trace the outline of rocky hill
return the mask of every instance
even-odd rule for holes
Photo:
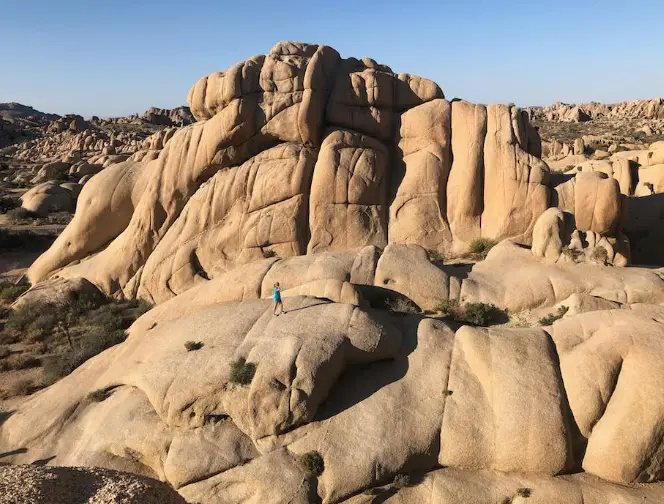
[[[48,121],[54,121],[60,117],[56,114],[45,113],[28,106],[13,102],[8,103],[0,103],[0,118],[6,121],[10,121],[22,119],[31,119],[35,120],[42,119]]]
[[[78,118],[64,118],[56,129],[72,141],[66,148],[95,154],[84,161],[68,157],[66,170],[73,178],[95,166],[77,198],[74,217],[59,237],[25,272],[32,286],[8,310],[3,338],[8,369],[43,368],[44,381],[15,395],[0,427],[0,452],[14,465],[41,461],[60,466],[99,466],[167,481],[190,503],[379,503],[443,502],[453,504],[664,502],[664,396],[664,273],[661,246],[664,143],[655,141],[604,155],[582,148],[583,161],[562,170],[551,170],[556,154],[529,120],[532,113],[512,106],[449,101],[434,81],[393,70],[371,59],[343,58],[329,46],[282,41],[269,52],[201,78],[187,96],[194,124],[160,130],[143,141],[122,141],[123,156],[102,150],[117,147],[99,133],[80,138]],[[59,191],[47,181],[22,197],[25,209]],[[270,298],[279,284],[285,310],[277,316]],[[36,183],[62,168],[42,166]],[[61,152],[46,142],[38,151]],[[134,322],[141,304],[151,308]]]

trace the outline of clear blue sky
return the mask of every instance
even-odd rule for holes
[[[200,77],[257,54],[266,53],[278,40],[295,40],[333,45],[343,56],[369,56],[399,72],[408,72],[436,80],[448,98],[457,97],[485,103],[549,104],[558,100],[574,102],[594,100],[608,102],[664,96],[664,0],[530,0],[404,1],[381,0],[236,1],[188,0],[0,0],[0,102],[17,101],[47,112],[110,116],[141,112],[151,105],[170,108],[185,103],[188,90]]]

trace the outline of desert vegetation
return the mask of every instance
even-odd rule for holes
[[[123,341],[126,330],[136,318],[149,309],[148,303],[133,301],[115,301],[99,295],[80,295],[60,305],[39,302],[25,303],[13,309],[7,306],[26,290],[26,284],[12,285],[3,284],[0,293],[6,318],[0,334],[0,371],[7,372],[40,368],[41,373],[31,375],[31,387],[4,386],[3,394],[5,398],[28,392],[32,389],[51,384],[70,373],[84,362],[107,348]]]
[[[461,304],[455,300],[445,300],[440,303],[437,311],[440,315],[450,318],[458,322],[479,326],[486,326],[506,322],[508,318],[506,312],[492,304],[476,302]]]

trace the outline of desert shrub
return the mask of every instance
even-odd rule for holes
[[[41,303],[31,303],[25,304],[12,311],[5,325],[5,330],[11,331],[15,333],[22,333],[26,331],[30,324],[47,311],[47,306]]]
[[[126,329],[143,313],[151,306],[147,303],[110,301],[100,294],[92,292],[75,295],[63,305],[58,307],[49,304],[35,303],[25,304],[12,312],[6,324],[6,330],[2,334],[5,341],[5,334],[12,334],[16,337],[23,337],[30,341],[40,341],[44,352],[48,351],[49,345],[54,346],[56,354],[43,359],[44,380],[46,384],[51,384],[70,373],[84,362],[108,348],[121,342],[126,338]]]
[[[55,235],[41,234],[37,233],[31,230],[20,230],[0,229],[0,250],[5,251],[20,249],[25,250],[38,250],[46,248],[55,239]]]
[[[8,318],[12,311],[11,307],[0,305],[0,319],[4,319]]]
[[[13,303],[18,297],[28,290],[30,286],[26,283],[18,284],[14,284],[10,282],[4,281],[0,283],[0,301],[9,304]]]
[[[556,321],[560,319],[568,312],[569,308],[561,305],[557,310],[556,313],[551,313],[544,317],[539,320],[539,324],[543,326],[547,326],[551,325]]]
[[[188,352],[195,351],[200,349],[205,345],[201,342],[187,341],[184,345],[185,348]]]
[[[251,363],[247,363],[245,359],[241,358],[231,363],[231,371],[230,382],[242,385],[246,385],[250,384],[253,378],[255,371],[255,364]]]
[[[450,316],[454,317],[455,314],[458,310],[458,302],[448,299],[441,301],[436,310],[436,311],[444,316]]]
[[[101,293],[94,291],[84,291],[79,293],[73,293],[71,299],[67,301],[64,307],[64,310],[69,312],[76,316],[82,315],[108,304],[108,300]]]
[[[19,396],[24,396],[30,394],[34,386],[33,381],[27,378],[23,378],[15,381],[8,386],[7,389],[0,391],[0,397],[6,399]]]
[[[134,310],[134,315],[138,318],[145,313],[149,311],[153,307],[148,301],[144,300],[139,300],[132,303],[135,305]]]
[[[480,303],[467,303],[464,307],[461,317],[461,321],[470,323],[479,326],[486,326],[497,322],[506,317],[505,312],[492,304]]]
[[[411,479],[409,478],[411,477],[406,474],[397,474],[394,479],[394,480],[392,484],[393,488],[397,489],[401,489],[410,485]]]
[[[427,250],[428,257],[430,261],[436,263],[436,262],[440,263],[444,262],[445,258],[443,254],[438,251],[434,250]]]
[[[459,322],[472,324],[479,326],[485,326],[500,322],[507,320],[507,313],[492,304],[480,303],[467,303],[461,306],[456,300],[443,300],[437,308],[437,312],[444,316],[449,317]]]
[[[6,212],[7,217],[11,223],[20,223],[26,220],[37,218],[37,216],[35,213],[21,207],[16,207]]]
[[[473,241],[470,245],[469,250],[469,255],[480,256],[483,260],[486,256],[493,246],[495,246],[496,242],[490,239],[486,238],[478,238]]]
[[[415,314],[420,313],[420,311],[416,304],[409,299],[402,297],[395,298],[391,298],[386,301],[386,306],[389,311],[394,314]]]
[[[526,498],[530,497],[532,494],[532,490],[529,488],[522,487],[517,489],[516,494],[521,497]]]
[[[0,213],[6,213],[16,208],[20,205],[20,201],[16,198],[6,197],[0,197]]]
[[[28,325],[24,333],[28,341],[34,342],[39,341],[43,341],[57,331],[58,318],[55,312],[46,312],[39,315],[32,321]]]
[[[87,399],[92,402],[101,402],[108,398],[109,395],[106,389],[98,389],[92,392],[91,392],[87,395]]]
[[[94,309],[80,316],[76,322],[80,325],[86,328],[95,327],[109,333],[122,329],[124,325],[122,317],[118,314],[112,305],[106,305]]]
[[[21,354],[12,355],[4,361],[9,369],[19,370],[23,369],[27,369],[37,367],[41,364],[40,360],[31,355]]]
[[[8,347],[3,345],[4,346],[0,346],[0,359],[3,359],[7,357],[11,354],[11,352]]]
[[[608,253],[606,249],[602,246],[601,245],[594,248],[591,256],[593,260],[600,262],[604,264],[608,261]]]
[[[262,254],[264,258],[269,258],[278,257],[277,252],[272,249],[261,249]]]
[[[322,474],[324,470],[324,462],[323,458],[318,451],[311,451],[300,456],[300,462],[306,471],[309,476],[318,476]]]

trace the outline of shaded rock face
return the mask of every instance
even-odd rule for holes
[[[388,244],[416,244],[441,254],[461,253],[475,238],[508,239],[530,245],[535,220],[549,206],[548,167],[539,159],[540,143],[536,131],[528,124],[526,114],[513,107],[447,102],[435,82],[407,74],[394,74],[389,68],[369,59],[342,59],[331,47],[286,42],[276,45],[269,54],[253,58],[203,78],[190,91],[188,102],[196,123],[175,131],[171,138],[155,142],[164,148],[154,156],[135,156],[134,169],[146,174],[130,220],[124,226],[95,231],[105,235],[95,242],[109,244],[102,252],[60,272],[65,276],[83,276],[112,295],[135,297],[140,290],[149,299],[156,278],[175,292],[192,285],[198,277],[209,278],[271,253],[281,257]],[[47,277],[51,272],[76,260],[71,245],[90,237],[72,234],[56,243],[29,273],[33,283]],[[77,222],[100,218],[77,211]],[[91,189],[88,183],[80,196],[84,200]],[[119,194],[108,189],[104,192],[117,199]]]

